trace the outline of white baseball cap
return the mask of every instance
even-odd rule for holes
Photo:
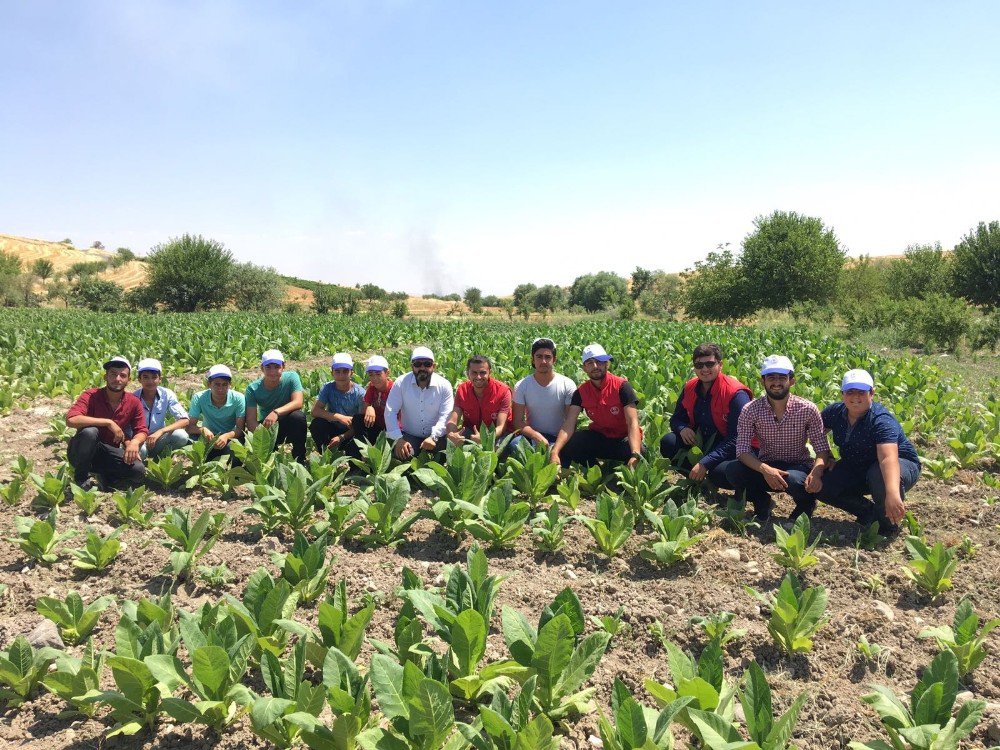
[[[386,358],[380,355],[374,355],[367,360],[366,368],[366,372],[373,371],[387,371],[389,368]]]
[[[791,361],[788,357],[781,355],[770,355],[763,360],[760,373],[761,377],[771,374],[781,374],[792,375],[794,372],[794,367]]]
[[[331,363],[331,369],[344,368],[353,369],[354,363],[352,357],[349,353],[339,352],[334,354]]]
[[[223,377],[232,380],[232,374],[230,370],[227,366],[221,364],[216,364],[209,368],[207,379],[210,381],[216,378]]]
[[[162,373],[162,367],[159,360],[152,358],[142,358],[137,365],[137,373],[140,374],[146,371],[149,371],[158,373]]]
[[[107,370],[112,367],[127,367],[131,372],[131,365],[128,359],[121,355],[117,355],[107,360],[103,365],[103,369]]]
[[[874,384],[872,375],[867,371],[863,369],[852,369],[845,374],[842,380],[841,391],[854,390],[865,390],[869,391],[873,390]]]
[[[279,364],[283,365],[285,361],[284,357],[281,351],[276,349],[269,349],[263,353],[261,361],[261,367],[270,364]]]
[[[604,348],[599,344],[593,343],[588,345],[583,349],[582,356],[582,362],[584,363],[590,359],[594,359],[603,362],[612,361],[613,357],[607,354]]]
[[[422,346],[418,346],[413,351],[411,355],[411,362],[420,359],[426,359],[434,361],[434,356],[432,351],[430,348]]]

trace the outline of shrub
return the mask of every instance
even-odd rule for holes
[[[118,312],[124,307],[124,289],[117,283],[92,276],[85,275],[79,280],[72,293],[73,305],[97,312]]]
[[[54,267],[52,262],[44,258],[40,258],[33,263],[31,269],[31,273],[43,281],[46,281],[51,276],[54,271]]]
[[[285,295],[285,284],[274,268],[257,266],[251,263],[241,263],[234,266],[230,280],[232,301],[237,309],[247,311],[267,312],[280,309]]]
[[[976,324],[972,338],[972,343],[975,348],[988,348],[994,353],[1000,343],[1000,308],[996,308],[985,316]]]
[[[569,305],[579,305],[589,312],[595,312],[615,305],[627,296],[627,283],[625,279],[612,272],[603,271],[598,273],[580,276],[575,279],[569,293]]]
[[[471,312],[478,313],[482,311],[483,305],[483,298],[481,290],[475,287],[470,287],[465,290],[464,296],[464,300]]]
[[[396,300],[391,307],[391,312],[392,316],[401,319],[405,318],[409,313],[407,302],[404,300]]]
[[[637,299],[640,308],[644,314],[661,319],[672,319],[676,318],[682,307],[683,282],[679,274],[668,274],[656,271]]]
[[[952,268],[950,258],[945,256],[939,242],[934,245],[912,245],[907,248],[902,259],[895,259],[890,262],[887,269],[886,280],[887,291],[890,296],[897,298],[907,298],[912,297],[925,298],[933,294],[947,294],[951,287]]]
[[[683,305],[688,316],[704,320],[731,322],[752,314],[755,309],[749,297],[739,258],[724,246],[720,245],[717,250],[709,253],[705,260],[696,262],[693,269],[681,274],[684,280]]]
[[[907,306],[910,310],[909,319],[925,349],[944,349],[952,353],[956,350],[961,339],[970,330],[972,322],[972,312],[969,306],[964,300],[942,294],[932,294],[923,300],[910,300]]]

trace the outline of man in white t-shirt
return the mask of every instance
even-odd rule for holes
[[[557,356],[556,344],[549,338],[538,338],[532,343],[531,352],[534,373],[516,383],[513,398],[513,423],[518,435],[511,444],[511,448],[523,439],[534,445],[541,443],[549,446],[554,443],[577,385],[569,378],[556,372],[554,368]]]

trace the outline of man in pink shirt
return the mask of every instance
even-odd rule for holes
[[[131,485],[141,484],[145,477],[145,469],[139,454],[148,433],[142,404],[138,397],[126,391],[132,367],[125,357],[116,356],[104,363],[105,387],[85,390],[68,411],[66,421],[68,426],[77,430],[68,447],[68,460],[74,470],[74,482],[87,489],[97,486],[104,490],[107,484],[123,481]],[[89,477],[92,472],[98,474],[96,483]]]

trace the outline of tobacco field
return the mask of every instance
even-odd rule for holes
[[[476,750],[709,748],[713,750],[1000,748],[1000,380],[973,392],[956,372],[909,357],[889,357],[802,330],[598,320],[561,325],[304,315],[209,314],[130,316],[31,310],[0,311],[0,748],[163,747]],[[576,468],[557,474],[543,450],[502,458],[500,445],[453,447],[438,461],[395,462],[385,442],[363,448],[361,460],[313,452],[305,468],[272,446],[276,434],[260,428],[236,448],[243,467],[207,461],[203,442],[148,464],[148,487],[104,493],[73,486],[66,468],[66,410],[82,389],[102,385],[101,363],[113,355],[160,358],[166,384],[187,403],[213,363],[230,365],[236,391],[255,378],[261,351],[279,348],[305,384],[306,409],[327,379],[332,352],[387,356],[393,376],[406,371],[412,346],[431,346],[441,374],[457,386],[469,355],[488,354],[495,377],[511,385],[530,372],[530,342],[542,334],[558,342],[557,370],[581,383],[580,350],[591,341],[603,344],[637,392],[649,457],[635,468]],[[824,406],[838,399],[840,376],[860,366],[874,374],[877,398],[899,418],[924,460],[924,475],[907,497],[908,517],[899,538],[884,541],[835,509],[820,504],[812,520],[782,526],[793,505],[779,496],[774,526],[756,527],[728,504],[731,494],[690,484],[657,454],[678,390],[691,375],[690,351],[706,340],[720,343],[726,370],[759,393],[758,362],[769,353],[788,354],[797,366],[793,392]]]

